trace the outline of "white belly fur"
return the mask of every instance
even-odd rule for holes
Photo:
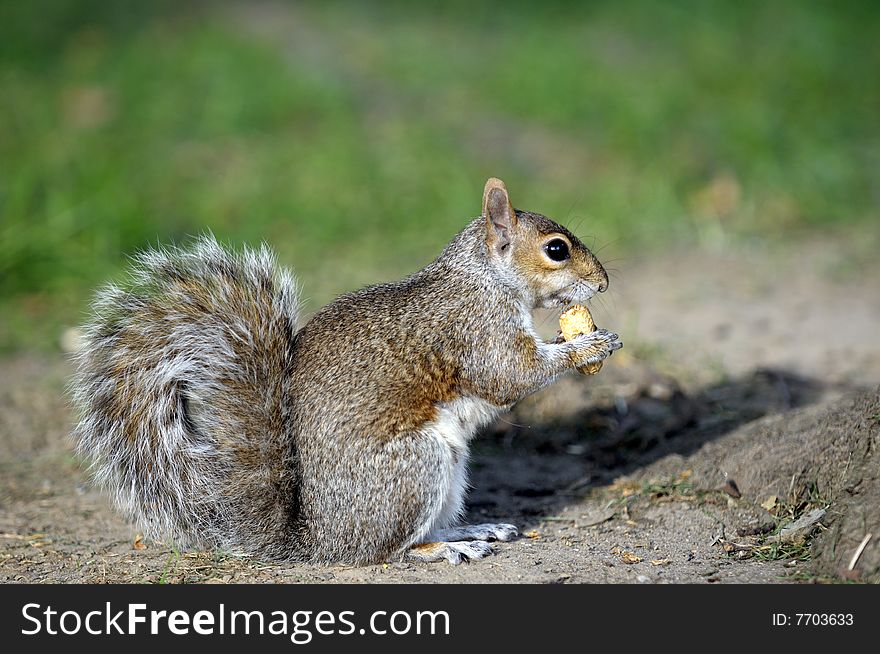
[[[492,421],[500,412],[502,408],[478,398],[464,397],[437,406],[438,418],[426,427],[426,431],[435,436],[443,446],[448,458],[443,467],[442,483],[445,489],[433,514],[433,519],[428,521],[417,542],[422,542],[436,531],[456,524],[461,517],[465,494],[468,488],[467,473],[467,466],[469,451],[469,443],[478,429]]]

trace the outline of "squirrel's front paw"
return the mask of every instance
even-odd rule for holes
[[[615,351],[624,347],[617,334],[604,329],[598,329],[590,333],[579,335],[567,343],[573,348],[573,362],[578,367],[588,364],[596,363],[604,360]]]

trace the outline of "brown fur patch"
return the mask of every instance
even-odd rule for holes
[[[431,543],[424,543],[412,546],[409,552],[413,555],[421,557],[432,558],[438,556],[446,544],[441,542],[435,542]]]
[[[402,377],[399,381],[399,387],[393,397],[399,398],[389,410],[383,413],[377,422],[378,429],[376,433],[385,438],[390,438],[415,431],[437,418],[437,404],[451,401],[459,396],[459,382],[457,370],[434,352],[429,352],[412,362],[411,376]]]

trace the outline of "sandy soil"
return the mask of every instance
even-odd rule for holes
[[[356,568],[306,566],[244,560],[214,552],[176,552],[161,543],[138,541],[136,531],[113,514],[105,497],[90,488],[66,438],[71,418],[62,395],[69,369],[61,356],[20,356],[0,361],[0,582],[331,582],[724,583],[728,582],[880,581],[880,484],[876,454],[880,438],[880,266],[869,262],[852,268],[846,244],[832,250],[819,241],[777,253],[752,251],[721,255],[675,253],[642,261],[618,262],[612,290],[595,309],[598,324],[620,330],[626,345],[596,378],[570,377],[519,405],[475,442],[469,510],[470,521],[510,521],[521,527],[520,539],[495,546],[495,556],[467,565],[393,563]],[[779,532],[799,518],[814,517],[822,515],[797,533]],[[850,571],[852,556],[868,532],[874,534]],[[552,331],[554,317],[539,316],[544,331]]]

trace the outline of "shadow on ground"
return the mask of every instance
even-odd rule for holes
[[[688,478],[688,488],[697,493],[712,493],[733,482],[731,494],[779,527],[815,507],[827,509],[824,520],[811,532],[815,574],[831,578],[880,580],[880,555],[875,547],[862,562],[862,577],[847,569],[847,561],[862,539],[880,528],[880,517],[872,507],[880,506],[880,476],[872,456],[880,441],[880,389],[868,390],[807,378],[779,369],[764,369],[687,392],[671,378],[658,376],[649,369],[614,371],[602,383],[590,387],[588,380],[572,379],[523,403],[478,442],[469,503],[472,520],[510,519],[529,529],[556,520],[570,520],[572,509],[615,482],[634,485]],[[768,498],[779,504],[768,513],[757,506]]]
[[[571,498],[630,474],[669,454],[690,456],[708,442],[720,438],[753,420],[813,404],[831,392],[851,390],[777,369],[762,369],[688,393],[671,377],[660,376],[646,368],[625,371],[608,371],[613,378],[591,386],[588,380],[573,378],[524,402],[477,440],[470,507],[526,516],[551,514],[571,502]],[[541,461],[535,475],[508,473],[515,469],[524,469],[537,463],[537,456]]]

